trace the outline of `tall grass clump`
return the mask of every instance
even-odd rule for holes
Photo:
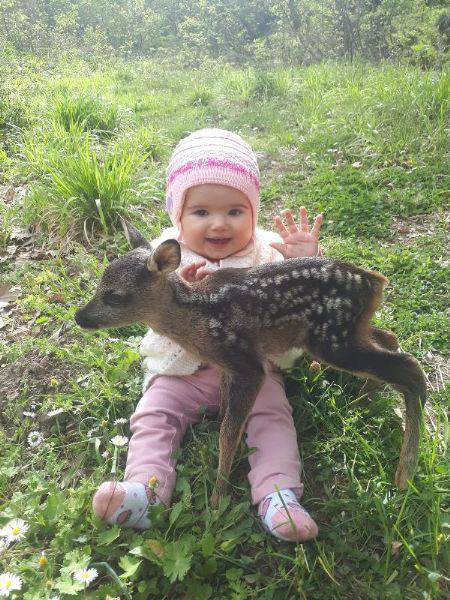
[[[88,134],[82,134],[80,130],[72,127],[76,141],[75,145],[70,135],[65,138],[69,140],[65,148],[45,147],[35,148],[30,138],[24,148],[24,154],[29,164],[39,176],[39,181],[32,185],[29,193],[24,201],[24,219],[27,224],[42,230],[58,230],[59,235],[80,232],[86,222],[94,226],[98,226],[106,233],[117,223],[119,214],[126,214],[128,205],[133,194],[132,188],[136,174],[146,157],[131,143],[105,148],[95,144],[95,140]]]
[[[4,83],[0,82],[0,154],[1,156],[1,143],[8,149],[18,135],[21,129],[26,127],[28,124],[25,108],[23,104],[11,90]],[[2,157],[0,156],[0,172]]]
[[[250,87],[250,95],[255,98],[261,98],[268,99],[286,95],[289,89],[290,79],[288,71],[278,69],[278,70],[271,72],[260,70],[255,70]]]
[[[193,90],[188,93],[187,99],[187,103],[194,106],[207,106],[210,104],[214,97],[210,90],[205,86],[195,86]]]
[[[96,133],[101,136],[110,136],[118,129],[120,120],[120,115],[118,107],[103,100],[101,98],[87,95],[71,96],[65,94],[56,99],[54,107],[54,118],[66,131],[70,131],[74,124],[86,131],[91,131]]]
[[[268,72],[258,69],[249,68],[241,70],[236,69],[226,66],[221,69],[220,74],[220,85],[225,95],[233,97],[239,101],[246,103],[259,99],[267,100],[277,97],[284,96],[288,93],[291,82],[289,71],[283,69],[279,69]]]

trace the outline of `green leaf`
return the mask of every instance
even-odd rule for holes
[[[239,542],[239,538],[232,538],[234,539],[227,540],[222,543],[220,547],[224,552],[227,552],[232,550]]]
[[[64,506],[63,498],[62,494],[58,493],[52,493],[48,498],[46,504],[43,514],[46,522],[50,524],[55,521],[60,512],[62,506]]]
[[[202,566],[201,569],[201,573],[206,577],[207,577],[213,574],[217,571],[217,560],[213,557],[209,557]]]
[[[79,592],[84,589],[85,585],[83,583],[69,579],[61,579],[55,583],[55,586],[61,593],[74,596],[78,595],[78,591]]]
[[[105,531],[104,531],[99,535],[98,540],[98,545],[102,546],[102,545],[106,546],[110,544],[119,537],[120,533],[120,531],[119,527],[115,526]]]
[[[171,525],[175,522],[180,515],[183,509],[183,503],[181,502],[177,502],[173,507],[170,514],[169,521]]]
[[[190,536],[186,536],[185,538],[167,545],[163,559],[163,569],[165,576],[169,578],[171,583],[175,582],[177,580],[182,581],[191,567],[191,563],[193,555],[192,549],[193,545],[193,540]]]
[[[229,581],[233,581],[238,579],[241,578],[244,572],[243,569],[239,568],[231,568],[226,571],[226,576]]]
[[[125,571],[120,575],[120,579],[127,579],[134,575],[141,564],[142,560],[128,556],[122,556],[119,561],[119,566]]]
[[[165,549],[161,542],[157,540],[146,540],[143,544],[134,548],[130,550],[130,554],[144,558],[148,560],[157,564],[161,564],[161,561],[165,553]]]
[[[215,541],[214,537],[211,532],[207,532],[204,536],[201,541],[201,545],[202,551],[204,557],[208,557],[212,555],[214,550],[215,545]]]

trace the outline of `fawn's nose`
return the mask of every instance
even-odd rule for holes
[[[75,320],[78,325],[83,328],[91,329],[95,329],[99,327],[98,323],[87,314],[85,313],[84,309],[79,309],[75,315]]]

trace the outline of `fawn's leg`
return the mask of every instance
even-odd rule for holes
[[[382,348],[393,351],[399,351],[399,343],[395,334],[389,330],[385,330],[372,326],[369,328],[369,339]],[[373,391],[383,388],[384,382],[373,378],[367,378],[364,382],[361,388],[360,392],[369,394]]]
[[[325,346],[320,350],[321,358],[332,365],[358,375],[373,377],[392,385],[404,395],[406,410],[405,432],[401,449],[399,462],[395,477],[395,483],[399,489],[407,489],[408,480],[412,479],[418,460],[419,431],[421,418],[421,404],[425,404],[426,394],[426,388],[424,375],[416,359],[409,354],[394,352],[382,349],[372,344],[368,341],[361,343],[354,340],[353,345],[334,351]],[[319,351],[316,345],[314,352]]]
[[[222,422],[225,416],[228,407],[229,391],[229,385],[231,380],[230,377],[225,376],[224,372],[220,382],[220,400],[219,413],[218,417],[220,422]]]
[[[226,491],[234,457],[248,417],[264,378],[264,370],[261,364],[256,363],[250,367],[247,363],[244,370],[241,365],[240,371],[224,372],[222,376],[221,391],[226,397],[221,401],[225,411],[221,425],[219,437],[219,461],[217,479],[210,502],[213,507],[217,506],[219,499]]]

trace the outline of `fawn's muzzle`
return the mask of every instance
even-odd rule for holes
[[[90,329],[95,329],[100,328],[100,324],[84,312],[86,309],[79,309],[75,315],[75,320],[78,325],[83,328]]]

